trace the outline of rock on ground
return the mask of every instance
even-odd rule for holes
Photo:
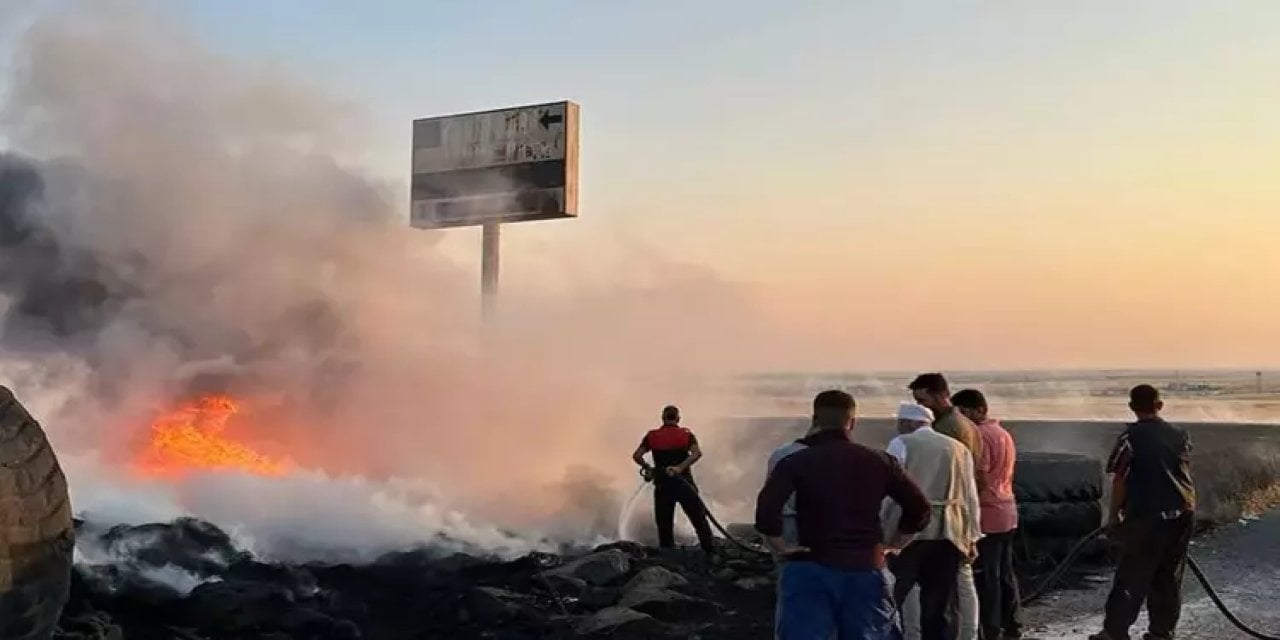
[[[575,628],[575,632],[580,636],[606,635],[612,637],[640,634],[648,635],[659,631],[660,626],[655,619],[647,615],[625,607],[610,607],[594,614],[579,623]]]
[[[613,549],[592,554],[572,561],[563,566],[546,572],[546,576],[559,578],[566,577],[582,581],[590,585],[601,586],[609,584],[629,574],[631,567],[631,560],[625,552],[617,549]]]
[[[623,591],[633,591],[639,589],[664,589],[675,587],[687,586],[690,582],[685,577],[675,572],[660,566],[653,566],[640,571],[623,587]]]
[[[694,620],[714,615],[718,609],[714,603],[666,589],[638,588],[625,594],[618,603],[619,606],[635,610],[652,616],[660,620],[670,622]]]

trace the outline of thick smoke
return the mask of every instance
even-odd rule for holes
[[[400,189],[372,178],[349,160],[360,155],[359,112],[279,72],[210,54],[174,24],[114,2],[86,2],[36,18],[15,46],[2,132],[14,148],[0,158],[0,294],[3,298],[1,378],[41,415],[69,471],[78,508],[122,519],[205,514],[267,548],[400,547],[441,533],[515,552],[519,546],[501,527],[582,538],[613,531],[618,492],[633,488],[627,455],[659,405],[679,401],[695,419],[719,411],[704,384],[713,375],[749,363],[762,326],[742,293],[706,272],[638,255],[632,277],[548,292],[513,291],[500,324],[477,327],[474,276],[433,249],[433,235],[407,228]],[[302,471],[286,479],[206,477],[163,485],[129,476],[127,469],[152,416],[204,390],[229,392],[246,402],[248,424],[236,435],[268,454],[292,459]]]

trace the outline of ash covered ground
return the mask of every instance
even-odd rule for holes
[[[166,524],[101,528],[85,522],[78,525],[80,560],[57,637],[68,639],[304,639],[499,638],[513,640],[543,638],[749,638],[770,636],[773,599],[772,561],[725,547],[721,560],[709,565],[696,553],[660,553],[631,542],[563,554],[534,553],[506,562],[482,554],[446,553],[428,547],[387,554],[367,564],[264,563],[236,546],[229,535],[203,520],[183,519]]]

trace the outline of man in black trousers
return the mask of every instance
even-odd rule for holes
[[[690,469],[703,456],[696,437],[689,429],[680,426],[681,417],[678,407],[668,406],[662,410],[662,426],[647,432],[632,456],[634,462],[641,467],[646,479],[652,480],[654,484],[655,517],[661,550],[675,548],[674,531],[675,506],[679,504],[695,530],[701,547],[709,558],[714,552],[713,536],[706,512]],[[644,460],[645,453],[653,454],[653,466]]]
[[[1108,462],[1108,470],[1113,476],[1109,528],[1121,541],[1121,553],[1112,589],[1107,601],[1103,631],[1092,636],[1089,640],[1128,640],[1130,631],[1145,601],[1150,623],[1143,640],[1173,640],[1181,609],[1181,587],[1194,521],[1195,491],[1190,472],[1190,441],[1186,431],[1164,421],[1160,416],[1163,404],[1156,389],[1149,385],[1140,385],[1131,389],[1129,406],[1137,418],[1119,437]]]

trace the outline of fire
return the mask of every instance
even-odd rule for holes
[[[197,471],[237,471],[269,476],[282,475],[292,466],[286,461],[273,459],[229,438],[225,433],[228,421],[240,411],[239,404],[230,397],[223,395],[208,395],[157,418],[151,425],[149,442],[135,464],[136,470],[143,475],[156,476],[175,476]]]

